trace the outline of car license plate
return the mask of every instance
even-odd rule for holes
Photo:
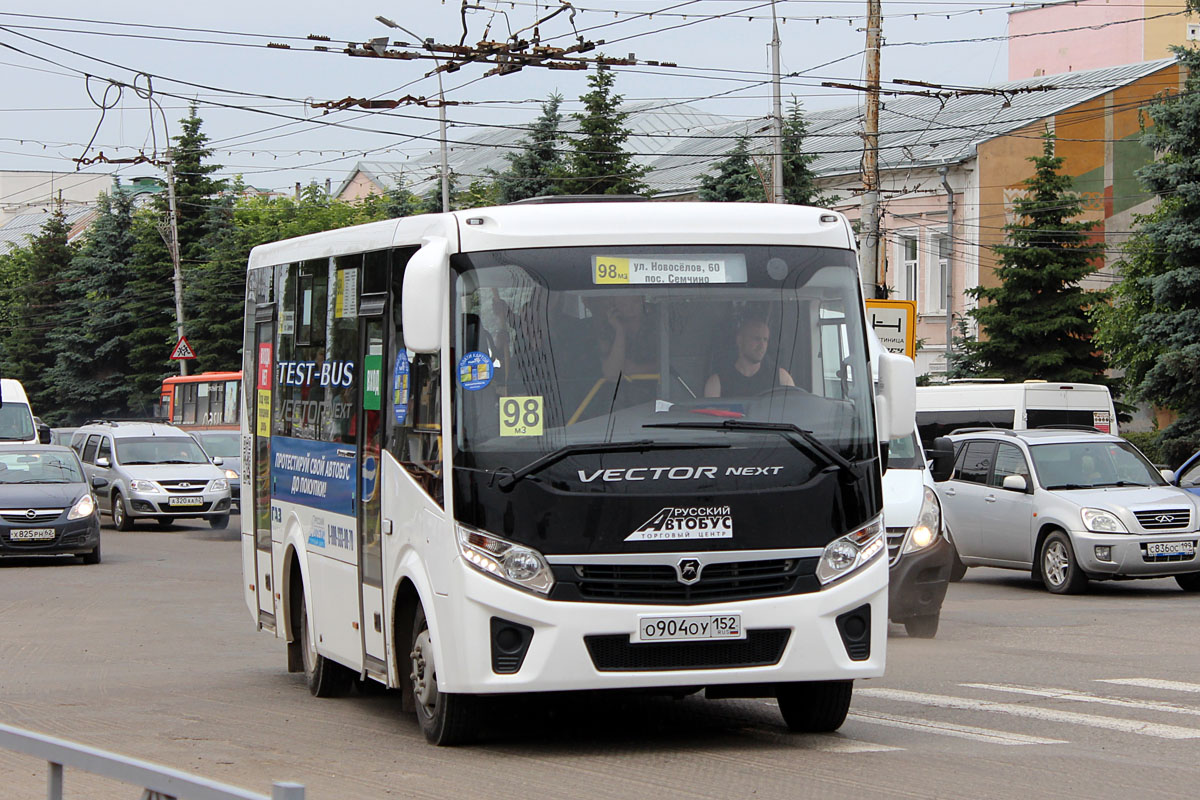
[[[639,625],[633,640],[637,642],[676,641],[694,641],[716,639],[745,639],[745,634],[741,622],[740,614],[702,615],[647,616],[639,618]]]
[[[10,540],[15,541],[46,540],[54,539],[56,535],[56,530],[49,528],[39,528],[37,529],[14,529],[10,531],[9,536]]]
[[[1195,556],[1195,547],[1193,542],[1189,541],[1181,541],[1179,542],[1155,542],[1147,543],[1146,548],[1146,552],[1147,556],[1169,556],[1180,555]]]
[[[169,506],[198,506],[203,504],[203,498],[198,496],[171,496],[168,501]]]

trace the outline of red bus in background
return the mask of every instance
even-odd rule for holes
[[[175,376],[164,379],[161,390],[158,416],[166,422],[185,428],[240,430],[240,411],[241,371],[217,371],[185,376]]]

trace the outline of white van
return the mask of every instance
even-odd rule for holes
[[[936,438],[959,428],[984,427],[1018,430],[1052,426],[1088,426],[1113,435],[1118,434],[1116,413],[1108,387],[1094,384],[1028,381],[1023,383],[955,383],[917,388],[917,425],[922,440],[928,446]]]
[[[28,399],[20,382],[12,379],[0,379],[0,444],[13,443],[26,443],[33,444],[49,442],[50,429],[44,425],[46,433],[43,441],[39,428],[35,423]]]

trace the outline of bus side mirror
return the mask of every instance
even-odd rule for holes
[[[926,456],[931,462],[931,476],[935,482],[943,482],[949,479],[953,470],[954,458],[953,443],[946,437],[937,437],[933,443],[933,447],[925,451]]]
[[[429,237],[426,242],[409,260],[405,268],[401,298],[404,347],[417,353],[436,353],[440,351],[444,309],[447,305],[448,266],[448,241],[439,237]]]
[[[880,443],[909,436],[915,428],[915,366],[913,361],[906,356],[885,352],[879,354],[877,363],[878,379],[876,392],[877,436]]]

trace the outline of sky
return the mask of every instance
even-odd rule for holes
[[[438,148],[437,110],[413,105],[383,111],[313,109],[310,105],[348,98],[437,97],[432,61],[350,57],[342,48],[378,37],[411,42],[414,37],[376,21],[381,14],[421,37],[447,44],[532,36],[530,26],[559,7],[561,0],[469,0],[374,0],[343,0],[339,3],[211,0],[190,3],[113,0],[103,3],[61,0],[0,15],[0,169],[76,171],[76,158],[160,156],[167,137],[177,135],[189,102],[195,102],[223,176],[241,175],[248,185],[289,191],[296,181],[340,184],[359,160],[403,161]],[[543,45],[566,47],[580,39],[599,43],[593,52],[672,64],[616,67],[616,91],[628,101],[648,100],[734,118],[765,116],[770,110],[771,0],[572,0],[572,7],[537,26]],[[1007,79],[1007,48],[1003,39],[1012,2],[884,1],[882,77],[960,86],[987,86]],[[785,100],[796,98],[811,110],[860,104],[860,92],[821,88],[822,81],[863,82],[866,0],[777,0]],[[579,110],[588,72],[527,68],[513,74],[484,77],[486,67],[473,63],[443,77],[452,143],[496,126],[529,125],[550,93],[562,93],[565,112]],[[94,164],[81,170],[134,177],[162,174],[151,166]]]

